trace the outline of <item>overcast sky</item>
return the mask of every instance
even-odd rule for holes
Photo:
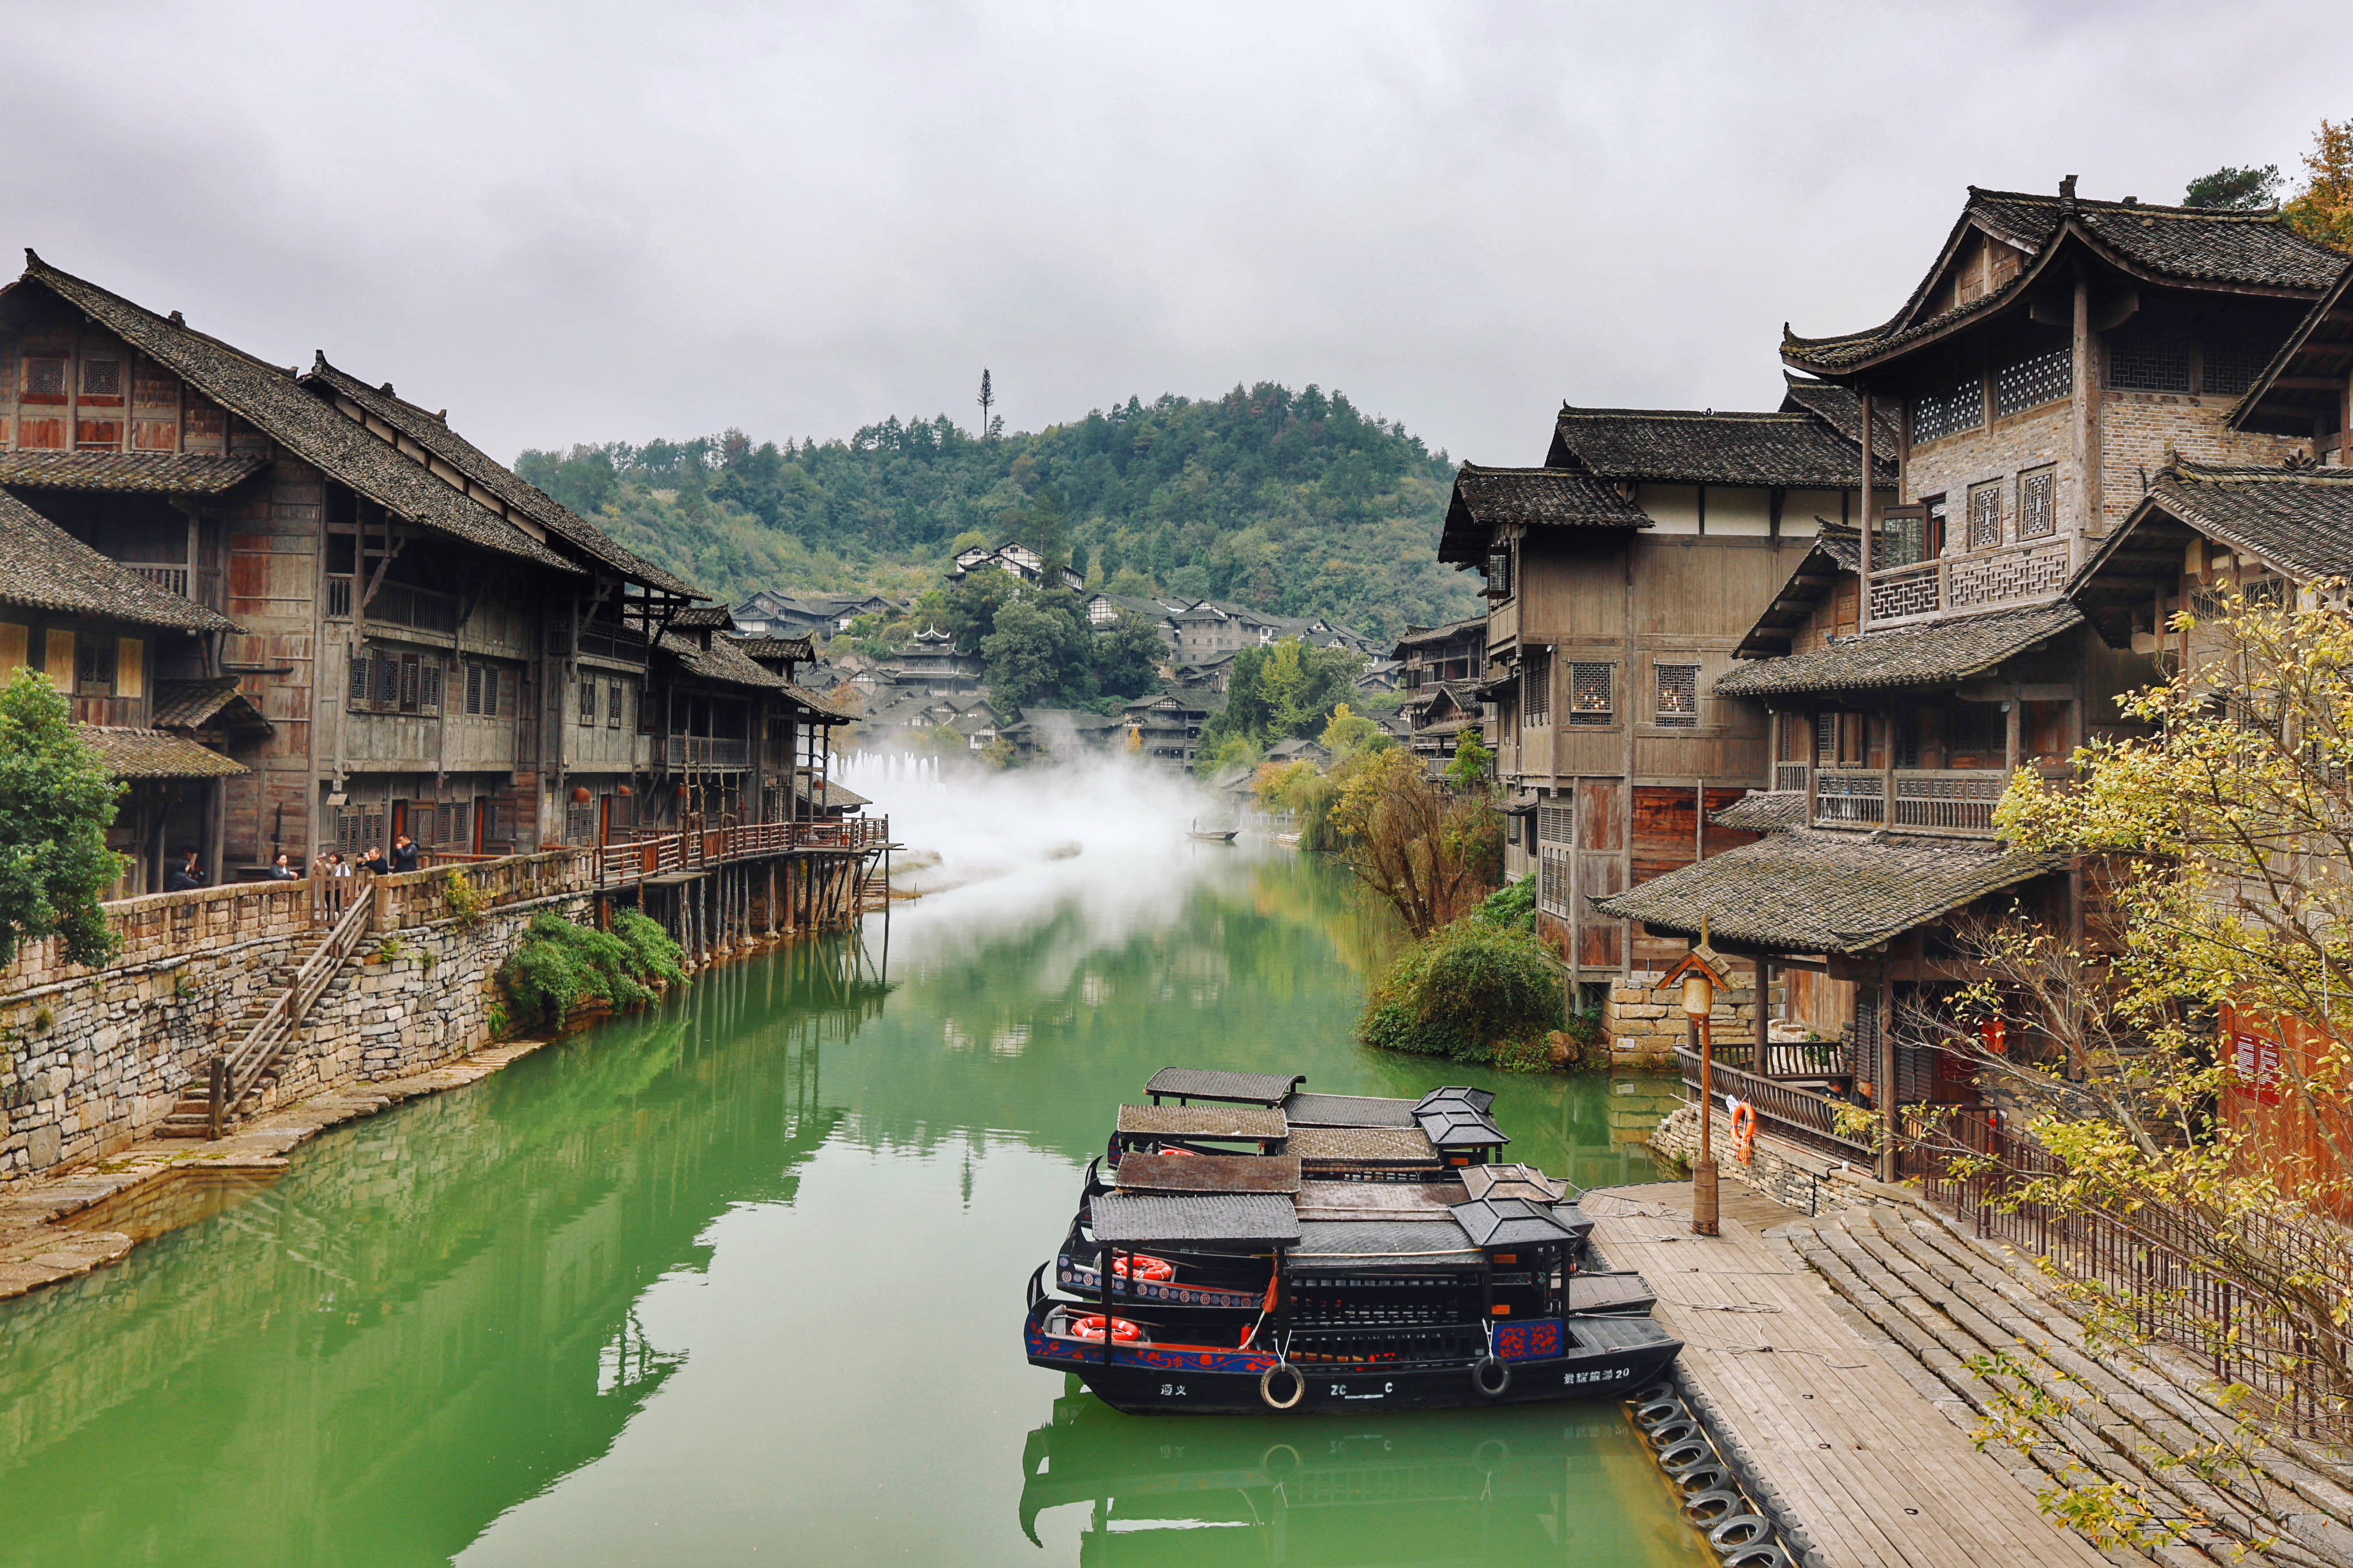
[[[343,367],[436,408],[490,450],[744,428],[758,438],[841,435],[890,413],[976,418],[979,371],[990,367],[1009,427],[1034,428],[1136,394],[1208,395],[1262,378],[1338,388],[1461,458],[1538,462],[1558,404],[1771,407],[1783,321],[1811,335],[1874,324],[1900,303],[1975,184],[2045,191],[2077,172],[2085,195],[2178,202],[2185,180],[2223,163],[2295,164],[2319,119],[2353,115],[2353,84],[2306,5],[1833,5],[1134,4],[517,5],[0,4],[0,240],[290,365],[322,347]]]

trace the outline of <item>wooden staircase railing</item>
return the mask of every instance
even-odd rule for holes
[[[327,937],[295,973],[290,984],[240,1040],[218,1060],[208,1093],[211,1136],[216,1139],[268,1069],[274,1065],[313,1005],[371,928],[375,889],[367,879],[355,879],[346,909]]]

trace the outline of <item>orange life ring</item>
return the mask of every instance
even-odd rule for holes
[[[1113,1259],[1114,1273],[1123,1278],[1164,1283],[1173,1280],[1176,1271],[1175,1266],[1166,1260],[1144,1255],[1128,1255]]]
[[[1166,1146],[1159,1149],[1158,1152],[1166,1156],[1198,1157],[1198,1152],[1187,1148],[1172,1146]]]
[[[1091,1315],[1071,1320],[1071,1334],[1077,1339],[1100,1342],[1104,1338],[1104,1318],[1101,1315]],[[1115,1319],[1112,1321],[1111,1336],[1114,1344],[1131,1344],[1138,1342],[1142,1337],[1140,1327],[1130,1320]]]
[[[1744,1165],[1752,1163],[1757,1123],[1757,1112],[1751,1103],[1743,1100],[1733,1110],[1731,1120],[1731,1129],[1736,1141],[1736,1159]]]

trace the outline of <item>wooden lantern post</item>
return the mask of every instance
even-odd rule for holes
[[[1718,1170],[1712,1152],[1713,1076],[1711,1017],[1716,993],[1727,984],[1709,941],[1704,920],[1699,943],[1666,974],[1664,984],[1680,984],[1683,1010],[1698,1033],[1701,1055],[1699,1147],[1693,1177],[1693,1234],[1706,1236],[1720,1235]]]

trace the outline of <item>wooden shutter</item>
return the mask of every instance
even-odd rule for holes
[[[115,696],[135,699],[144,697],[144,643],[139,638],[120,638],[117,643],[115,678]]]
[[[13,679],[16,672],[26,667],[28,661],[29,627],[25,625],[0,623],[0,679]]]
[[[72,632],[53,629],[47,632],[45,642],[46,672],[54,689],[70,695],[74,689],[76,673],[75,663],[76,656],[75,637]]]

